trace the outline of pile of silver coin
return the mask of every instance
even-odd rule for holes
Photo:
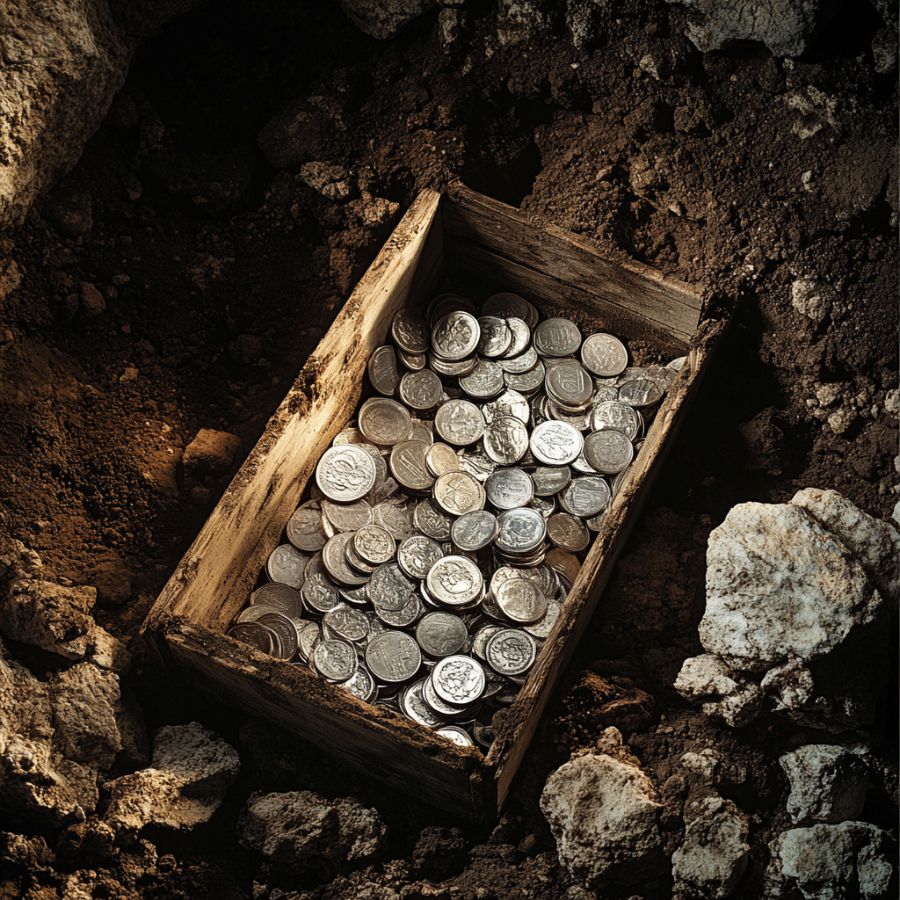
[[[446,293],[435,297],[425,312],[403,308],[392,321],[391,343],[376,348],[367,364],[371,395],[360,404],[355,421],[339,433],[317,463],[314,486],[286,525],[286,541],[273,550],[266,564],[267,581],[255,590],[228,633],[280,659],[305,666],[364,701],[385,705],[460,745],[489,748],[498,719],[518,693],[556,621],[587,550],[663,396],[683,361],[631,368],[625,344],[609,333],[583,335],[575,323],[565,318],[541,318],[533,304],[515,293],[494,294],[479,309],[462,295]]]

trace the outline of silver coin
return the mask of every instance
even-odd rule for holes
[[[432,348],[435,353],[446,360],[460,360],[473,354],[478,346],[480,338],[480,327],[477,319],[469,313],[462,311],[453,311],[444,316],[437,322],[432,330]]]
[[[272,654],[277,658],[287,661],[291,660],[296,655],[298,647],[298,639],[296,627],[292,618],[281,613],[273,612],[260,617],[257,623],[270,629],[279,637],[278,646]]]
[[[373,573],[369,581],[368,588],[369,597],[376,609],[385,609],[391,611],[398,611],[407,605],[416,593],[416,585],[401,569],[398,564],[393,562],[381,565]]]
[[[536,365],[522,373],[518,373],[504,372],[504,381],[508,388],[513,389],[524,394],[530,395],[536,391],[544,385],[546,377],[546,368],[543,362],[538,361]]]
[[[301,593],[304,603],[309,609],[323,614],[340,602],[338,589],[330,580],[325,572],[317,571],[310,573],[308,569]]]
[[[465,645],[468,637],[468,632],[465,622],[458,616],[451,613],[441,612],[432,612],[425,615],[416,626],[415,637],[423,651],[431,657],[439,658],[459,653]]]
[[[320,629],[317,623],[302,620],[298,620],[303,624],[297,624],[298,640],[298,648],[297,655],[300,660],[304,662],[308,662],[313,651],[321,636]]]
[[[450,515],[458,516],[484,507],[485,499],[485,491],[479,482],[470,475],[464,472],[452,472],[441,476],[436,480],[433,491],[434,499],[440,508]]]
[[[599,431],[609,429],[617,430],[623,433],[632,441],[637,437],[640,422],[638,411],[628,405],[617,400],[608,400],[594,405],[591,416],[591,426],[594,431]]]
[[[484,580],[481,572],[477,565],[466,557],[455,555],[441,557],[430,569],[426,578],[426,585],[430,596],[443,605],[450,606],[466,606],[478,598],[484,587]]]
[[[605,479],[599,475],[586,475],[575,478],[560,495],[560,503],[565,510],[573,515],[584,518],[596,515],[606,507],[610,499],[610,489]]]
[[[429,490],[434,483],[434,478],[428,470],[426,464],[427,444],[418,440],[409,440],[394,445],[391,451],[389,463],[392,475],[404,487],[412,491],[421,492]]]
[[[567,407],[582,409],[588,405],[593,395],[595,386],[593,380],[583,366],[573,359],[562,359],[546,370],[545,386],[548,394],[553,398]]]
[[[531,331],[529,326],[523,319],[514,316],[506,317],[506,322],[511,334],[511,339],[510,344],[507,350],[501,357],[505,359],[516,359],[521,357],[529,348],[531,340]]]
[[[520,468],[500,468],[485,481],[485,491],[488,502],[498,510],[510,510],[528,505],[534,496],[534,484],[530,476]]]
[[[569,356],[577,352],[581,343],[581,334],[577,326],[568,319],[560,318],[550,318],[540,322],[535,329],[533,338],[535,349],[544,357],[562,357]]]
[[[441,698],[435,690],[430,673],[429,676],[424,679],[422,691],[423,699],[427,705],[445,721],[449,718],[453,718],[458,716],[465,711],[466,707],[458,707],[448,703]]]
[[[428,364],[431,369],[437,373],[449,378],[456,377],[462,377],[472,372],[478,364],[478,357],[474,355],[455,361],[446,360],[434,354],[429,354]]]
[[[502,629],[492,636],[487,643],[485,650],[486,661],[499,675],[512,676],[521,675],[529,670],[535,661],[536,653],[536,644],[534,638],[524,630],[518,629]]]
[[[362,611],[340,604],[328,611],[323,617],[322,622],[335,636],[354,643],[362,641],[368,636],[368,621]]]
[[[541,620],[546,613],[548,603],[547,599],[533,582],[527,579],[520,578],[507,581],[500,585],[495,594],[496,603],[510,621],[520,624],[531,624]]]
[[[621,432],[611,429],[592,432],[585,440],[584,449],[584,456],[596,472],[609,475],[614,475],[624,470],[631,462],[634,456],[634,446],[627,436]]]
[[[484,692],[486,680],[484,670],[478,661],[470,657],[462,655],[451,655],[440,660],[431,672],[431,681],[436,694],[447,703],[456,706],[467,706],[478,700]]]
[[[665,368],[675,372],[680,372],[687,361],[687,356],[682,356],[671,359],[671,361],[666,364]]]
[[[334,682],[343,682],[349,680],[356,672],[358,665],[358,659],[356,650],[352,644],[346,641],[338,639],[325,639],[318,642],[313,650],[312,659],[316,671],[326,680]]]
[[[399,377],[396,353],[393,346],[385,345],[375,349],[369,358],[367,368],[369,379],[373,387],[377,392],[386,396],[393,396],[397,391],[399,384]]]
[[[510,292],[500,292],[492,295],[486,299],[482,307],[482,314],[496,316],[505,318],[516,317],[530,323],[536,320],[537,313],[532,304],[520,295]]]
[[[483,316],[478,319],[480,330],[480,338],[477,347],[477,351],[482,357],[493,358],[504,355],[509,349],[512,342],[512,333],[506,320],[502,318],[493,316]]]
[[[638,408],[650,406],[660,401],[665,391],[657,379],[646,377],[638,377],[627,381],[620,385],[618,392],[618,399],[629,406]]]
[[[429,472],[436,478],[444,474],[460,470],[460,462],[455,450],[447,444],[440,442],[435,442],[428,447],[425,460]]]
[[[247,644],[268,655],[272,655],[277,648],[277,636],[270,629],[255,622],[246,622],[233,625],[227,630],[227,635]]]
[[[439,436],[446,442],[454,446],[467,446],[476,442],[484,434],[485,422],[484,417],[480,408],[469,401],[458,399],[454,399],[440,405],[435,416],[435,428]]]
[[[604,333],[596,333],[587,337],[582,344],[580,356],[585,367],[595,375],[602,377],[614,377],[624,371],[628,363],[628,353],[623,343],[617,338],[612,335]]]
[[[411,720],[428,728],[434,728],[442,724],[443,720],[425,701],[423,697],[424,678],[403,688],[399,699],[401,711]]]
[[[483,444],[485,452],[490,459],[502,465],[511,465],[522,459],[529,447],[529,436],[527,426],[519,419],[512,416],[502,416],[492,420],[485,430],[483,438]]]
[[[524,630],[533,637],[543,641],[548,637],[560,615],[562,608],[559,602],[555,600],[549,600],[546,612],[542,619],[534,623],[523,625]]]
[[[487,399],[495,397],[504,390],[504,373],[501,367],[495,362],[488,360],[479,360],[471,373],[459,378],[459,385],[467,395],[477,399]]]
[[[411,595],[408,602],[398,610],[391,610],[380,607],[376,607],[376,613],[380,621],[391,628],[405,628],[413,624],[424,614],[425,610],[422,600],[418,595]]]
[[[498,360],[498,363],[506,375],[521,375],[530,371],[536,367],[540,361],[537,352],[534,347],[529,345],[524,348],[523,352],[516,356],[508,358],[504,357]]]
[[[305,505],[300,507],[293,513],[286,526],[286,534],[291,544],[301,551],[314,552],[322,549],[327,539],[321,527],[321,513],[318,502],[315,506]]]
[[[549,418],[556,421],[563,422],[570,425],[579,431],[590,431],[591,415],[591,409],[588,407],[583,410],[575,412],[561,406],[553,400],[548,397],[546,400],[546,410]]]
[[[345,586],[339,587],[339,594],[341,599],[354,606],[368,606],[369,604],[367,585],[357,587],[353,588]]]
[[[362,527],[353,535],[353,546],[356,552],[365,562],[376,566],[388,562],[393,558],[396,551],[396,544],[393,536],[387,529],[380,525],[370,524]]]
[[[412,371],[418,371],[424,369],[427,364],[428,356],[425,352],[417,353],[411,353],[398,347],[397,354],[404,367]]]
[[[355,674],[349,679],[341,683],[340,687],[365,702],[370,702],[377,696],[377,685],[371,673],[363,665],[358,665]]]
[[[330,577],[336,582],[342,585],[359,586],[367,582],[368,577],[354,570],[349,564],[346,552],[348,546],[355,536],[351,532],[342,532],[337,534],[328,541],[322,551],[322,561]]]
[[[587,528],[580,518],[567,513],[560,512],[552,514],[547,520],[547,527],[548,537],[556,546],[571,552],[579,552],[585,549],[590,541],[590,536]]]
[[[547,465],[558,466],[570,464],[579,456],[583,448],[583,439],[579,430],[569,424],[553,420],[549,420],[536,426],[532,432],[529,445],[535,459]]]
[[[418,411],[427,411],[435,407],[440,401],[443,394],[443,387],[439,377],[432,370],[425,368],[419,371],[408,372],[401,378],[399,388],[399,395],[404,404]]]
[[[471,649],[473,654],[481,660],[485,660],[485,653],[487,641],[496,633],[502,629],[502,625],[484,625],[477,630],[473,636]]]
[[[324,495],[329,499],[341,502],[351,502],[363,498],[374,485],[376,472],[374,463],[368,453],[357,445],[344,445],[327,449],[320,459],[316,468],[316,483]]]
[[[465,514],[454,520],[451,529],[451,537],[454,544],[460,549],[465,551],[474,552],[490,545],[496,537],[499,529],[496,516],[487,510],[476,510]]]
[[[299,616],[302,611],[301,596],[297,589],[285,583],[271,582],[262,585],[251,593],[249,601],[251,605],[261,605],[269,607],[287,616]]]
[[[540,513],[532,509],[526,508],[512,510],[502,513],[498,518],[499,531],[495,544],[501,551],[513,554],[523,554],[534,550],[541,546],[546,536],[546,524]]]
[[[444,316],[453,311],[462,310],[474,315],[476,311],[476,306],[470,299],[460,294],[449,292],[444,292],[435,296],[430,302],[426,311],[426,319],[432,325]]]
[[[375,524],[379,524],[392,534],[395,539],[401,540],[416,533],[416,528],[413,517],[413,506],[403,497],[391,497],[373,507],[373,516]]]
[[[392,338],[399,347],[410,353],[422,353],[428,349],[428,336],[423,317],[418,311],[405,308],[397,312],[392,323]]]
[[[433,732],[461,748],[475,747],[474,741],[462,727],[455,725],[444,725]]]
[[[370,504],[364,499],[348,503],[338,503],[324,498],[321,505],[322,512],[335,529],[340,532],[349,531],[356,531],[370,523],[372,519],[372,510]]]
[[[449,539],[452,523],[452,519],[441,509],[436,506],[432,500],[423,500],[414,508],[413,519],[415,526],[422,534],[436,541],[443,541]]]
[[[413,428],[409,411],[401,404],[385,397],[373,397],[364,402],[359,412],[359,422],[360,428],[366,439],[380,446],[389,446],[408,439]]]
[[[274,607],[263,604],[253,604],[244,608],[235,619],[235,624],[256,622],[263,616],[269,613],[278,612],[282,611]]]
[[[547,497],[557,494],[567,486],[571,479],[571,470],[566,466],[539,466],[531,474],[534,486],[534,494],[541,497]]]
[[[441,547],[436,541],[423,535],[419,535],[408,538],[400,544],[397,553],[398,564],[405,574],[412,578],[420,580],[425,579],[430,569],[443,555]]]
[[[268,557],[266,564],[266,571],[268,576],[272,581],[286,584],[296,589],[300,589],[305,579],[305,568],[310,556],[298,550],[290,543],[277,546]]]
[[[365,661],[368,668],[379,682],[400,683],[410,680],[420,669],[422,661],[421,652],[415,640],[409,635],[399,631],[389,630],[372,638],[365,649]]]
[[[515,417],[527,425],[530,419],[531,410],[527,399],[516,390],[508,389],[495,399],[482,407],[483,418],[485,422],[490,423],[501,417]]]
[[[460,470],[472,476],[476,481],[483,482],[496,470],[497,464],[488,458],[484,453],[477,450],[466,450],[460,452],[458,456],[460,464]]]

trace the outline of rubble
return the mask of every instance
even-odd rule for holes
[[[833,303],[833,291],[828,285],[824,285],[811,278],[798,278],[791,284],[791,304],[796,311],[807,318],[815,325],[821,325],[830,315]]]
[[[841,746],[822,744],[807,744],[781,756],[779,762],[790,784],[790,792],[786,802],[787,811],[794,823],[798,824],[810,821],[829,823],[836,823],[857,818],[864,806],[868,784],[868,775],[865,765],[858,755]]]

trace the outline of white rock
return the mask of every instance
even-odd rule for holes
[[[712,794],[689,803],[685,813],[685,833],[683,843],[672,856],[672,869],[675,897],[692,898],[725,898],[733,893],[745,870],[750,848],[747,842],[748,828],[748,817],[732,802]]]
[[[770,862],[766,875],[766,897],[776,898],[790,896],[794,890],[809,900],[839,900],[861,897],[867,900],[887,897],[894,871],[893,859],[895,852],[891,835],[882,829],[864,822],[845,822],[837,825],[818,824],[807,828],[797,828],[784,832],[769,844]]]
[[[758,685],[734,672],[719,658],[709,653],[685,660],[675,682],[675,689],[688,699],[701,703],[703,711],[708,715],[718,715],[733,727],[740,727],[756,718],[760,714],[763,695]]]
[[[781,756],[779,762],[790,783],[790,792],[786,802],[787,811],[794,823],[810,821],[836,823],[857,818],[864,806],[868,782],[866,767],[857,755],[841,746],[822,744],[808,744]]]
[[[240,763],[237,751],[213,732],[195,722],[184,725],[163,726],[154,736],[151,766],[117,779],[106,785],[110,792],[107,820],[116,830],[132,834],[149,824],[180,830],[186,830],[208,821],[221,803],[228,788],[238,775]]]
[[[799,278],[792,283],[791,290],[791,302],[794,309],[818,325],[825,321],[832,311],[834,294],[831,288],[810,278]]]
[[[604,753],[587,752],[575,756],[549,776],[539,802],[555,839],[560,863],[578,880],[589,883],[601,880],[626,881],[646,874],[656,861],[660,848],[658,817],[661,806],[652,782],[636,764]]]
[[[759,673],[792,659],[813,660],[838,647],[855,628],[874,622],[883,605],[880,595],[871,586],[864,570],[837,539],[800,508],[785,504],[744,503],[734,507],[710,536],[707,555],[707,607],[698,631],[705,650],[722,658],[731,668]]]
[[[541,4],[538,0],[498,0],[497,7],[497,39],[501,46],[513,45],[530,40],[547,27],[547,20]]]

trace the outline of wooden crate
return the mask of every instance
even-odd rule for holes
[[[538,228],[515,209],[460,187],[448,193],[424,191],[407,211],[304,368],[155,603],[142,628],[165,665],[184,679],[252,715],[274,721],[354,767],[468,821],[485,822],[494,818],[502,805],[552,691],[592,613],[691,397],[722,326],[715,322],[698,329],[701,303],[696,292],[641,265],[621,265],[604,258],[587,241],[556,228]],[[496,289],[521,293],[545,312],[563,312],[583,324],[616,333],[633,346],[649,345],[670,356],[687,354],[688,359],[653,422],[642,448],[610,506],[606,527],[595,539],[556,625],[489,752],[458,747],[388,709],[365,704],[302,667],[277,661],[225,635],[298,502],[322,452],[353,415],[365,382],[366,361],[374,348],[385,342],[392,317],[404,304],[426,301],[449,276],[455,285],[473,284],[482,298]]]

